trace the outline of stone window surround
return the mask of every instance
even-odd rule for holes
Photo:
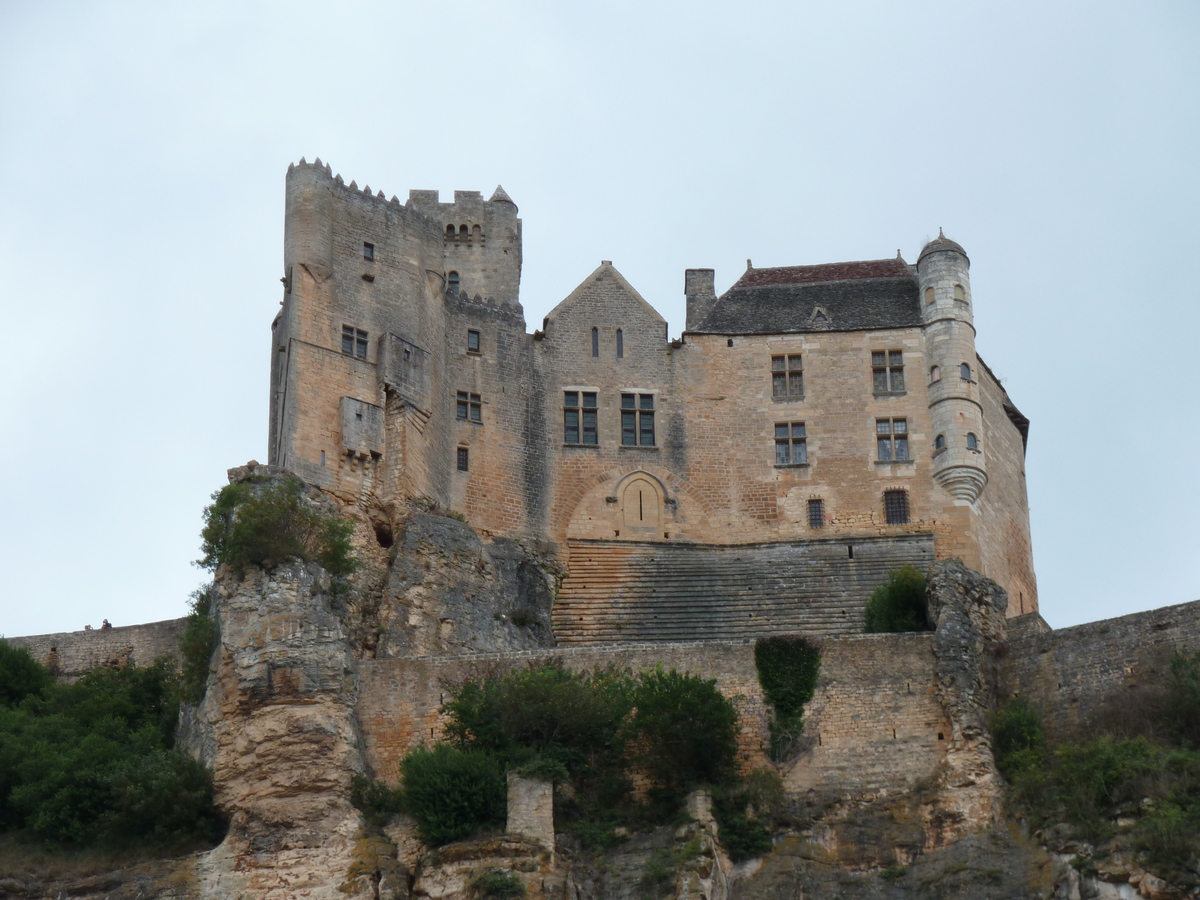
[[[621,426],[619,447],[626,449],[652,449],[657,448],[656,412],[658,411],[658,391],[653,389],[630,387],[618,388],[620,420]],[[633,433],[634,443],[626,443],[625,438],[627,415],[633,420]],[[628,408],[625,405],[625,397],[632,397],[634,405]],[[643,440],[648,432],[651,441],[647,444]],[[649,429],[646,428],[646,418],[649,418]]]
[[[903,396],[906,392],[904,373],[903,349],[886,348],[881,350],[876,349],[870,350],[871,358],[873,395],[876,397]],[[882,375],[882,387],[880,383]]]
[[[564,447],[584,447],[594,449],[599,448],[599,388],[592,386],[566,385],[561,388],[563,399]],[[591,435],[594,439],[590,442],[586,440],[589,435],[587,417],[588,412],[592,414]],[[568,440],[573,428],[578,439],[574,441]],[[567,405],[571,394],[575,395],[573,399],[577,405]],[[590,395],[595,406],[585,405]],[[571,425],[572,413],[576,421]]]
[[[807,431],[805,422],[774,423],[775,468],[803,468],[809,466],[807,442]],[[788,458],[787,462],[780,462],[780,455],[781,449]],[[802,457],[798,462],[796,459],[797,449]]]
[[[802,353],[794,353],[772,354],[771,359],[772,401],[777,402],[790,402],[804,400],[803,368]]]
[[[456,391],[456,418],[460,421],[468,421],[473,424],[482,424],[482,417],[481,413],[482,405],[481,394],[467,391]]]

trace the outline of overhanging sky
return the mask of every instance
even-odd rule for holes
[[[491,191],[502,182],[524,218],[523,303],[530,328],[606,258],[681,332],[685,267],[715,267],[721,291],[746,267],[915,255],[940,226],[969,252],[979,351],[1032,423],[1027,465],[1035,559],[1044,617],[1056,627],[1200,598],[1200,377],[1200,291],[1194,269],[1200,247],[1200,8],[1194,3],[476,3],[60,3],[11,0],[0,5],[0,302],[4,315],[0,408],[0,634],[17,635],[178,617],[205,573],[195,568],[201,509],[230,466],[265,457],[270,324],[281,299],[284,176],[289,161],[320,156],[346,179],[405,198],[410,187]]]

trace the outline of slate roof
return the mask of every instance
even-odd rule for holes
[[[763,334],[897,328],[921,325],[916,277],[903,259],[890,259],[748,270],[716,303],[707,318],[693,331],[724,334]]]

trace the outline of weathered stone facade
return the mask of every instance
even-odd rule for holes
[[[406,204],[342,182],[327,165],[302,162],[288,172],[283,305],[272,327],[270,461],[355,503],[387,509],[414,497],[460,512],[483,533],[550,542],[564,558],[570,590],[569,540],[737,545],[771,542],[794,546],[817,540],[929,538],[938,559],[957,557],[1000,583],[1010,593],[1010,616],[1037,611],[1024,475],[1026,422],[975,350],[968,258],[960,246],[942,237],[925,246],[914,266],[901,259],[766,269],[749,268],[726,294],[716,297],[712,270],[687,271],[688,322],[681,338],[671,340],[666,321],[606,260],[529,335],[520,304],[521,224],[514,202],[500,189],[486,202],[478,192],[456,192],[453,203],[440,203],[436,191],[412,191]]]

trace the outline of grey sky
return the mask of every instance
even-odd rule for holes
[[[1195,396],[1200,366],[1200,6],[1192,2],[685,3],[617,2],[71,3],[9,0],[0,6],[0,290],[5,340],[0,362],[0,633],[15,635],[177,617],[205,574],[195,568],[201,509],[230,466],[266,457],[269,325],[281,298],[284,175],[289,161],[319,156],[347,179],[405,198],[410,188],[490,190],[502,182],[525,219],[523,300],[530,329],[600,262],[608,258],[681,332],[684,267],[715,267],[721,291],[746,267],[892,257],[898,248],[910,262],[941,226],[970,253],[979,351],[1032,422],[1027,469],[1042,613],[1054,627],[1200,598],[1200,407]]]

